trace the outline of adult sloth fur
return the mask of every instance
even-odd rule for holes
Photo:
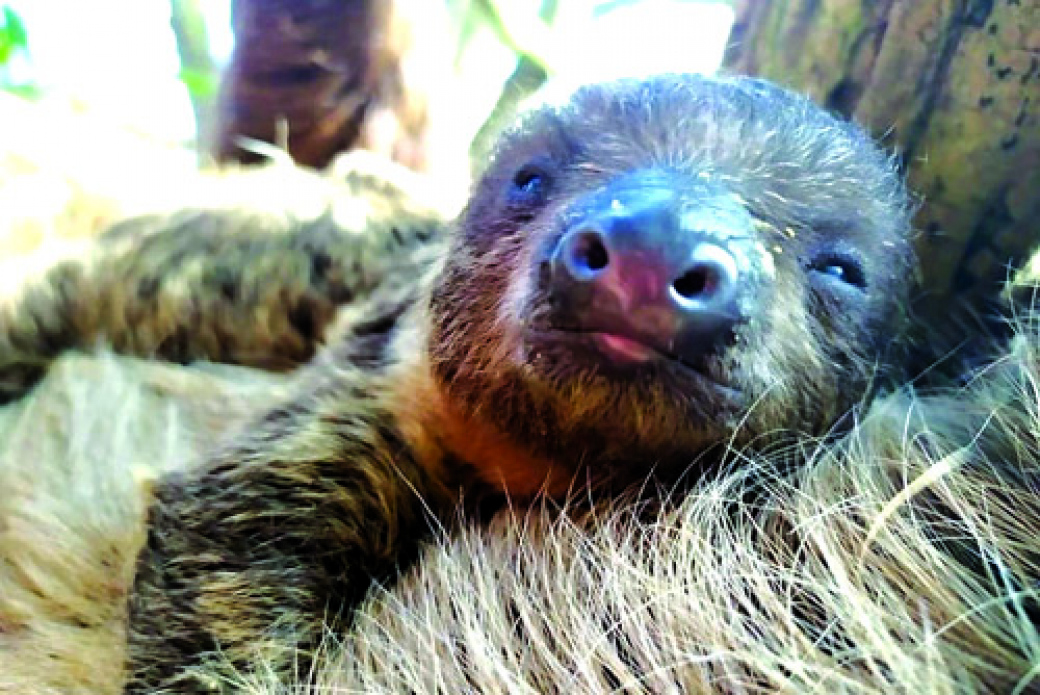
[[[1025,512],[1003,520],[993,512],[976,519],[955,494],[952,500],[936,491],[946,472],[954,482],[967,475],[958,493],[968,490],[967,503],[1005,502],[1019,490],[1029,490],[1029,475],[1013,468],[1022,462],[1009,460],[1008,437],[973,439],[1007,385],[991,386],[964,393],[931,397],[910,408],[910,397],[891,396],[878,405],[874,415],[839,442],[824,445],[807,438],[767,456],[743,445],[755,442],[734,437],[737,446],[724,453],[721,469],[699,482],[688,495],[652,508],[623,498],[584,514],[558,515],[549,510],[536,510],[518,526],[502,519],[487,532],[468,530],[461,541],[444,540],[441,549],[421,561],[415,575],[396,589],[396,600],[374,600],[361,614],[356,628],[343,635],[346,658],[341,662],[329,651],[314,662],[312,654],[300,654],[302,663],[315,663],[322,671],[316,679],[352,687],[352,679],[359,679],[357,687],[370,691],[380,687],[369,679],[408,677],[408,672],[385,667],[393,652],[380,651],[378,630],[387,624],[397,630],[386,644],[407,655],[410,635],[419,635],[418,650],[405,659],[414,665],[414,678],[445,677],[444,682],[384,682],[391,691],[404,689],[457,691],[466,683],[489,689],[521,689],[525,683],[535,689],[644,687],[654,690],[666,689],[667,679],[677,679],[687,691],[701,684],[731,689],[750,689],[815,683],[821,673],[833,679],[834,687],[869,684],[871,677],[906,682],[907,674],[894,659],[905,652],[934,657],[928,664],[946,663],[933,654],[908,648],[917,641],[926,646],[981,643],[994,652],[995,670],[974,672],[960,660],[949,663],[986,684],[1004,688],[1025,670],[1022,657],[1015,663],[1012,652],[1022,644],[985,633],[988,624],[972,633],[970,617],[955,621],[984,590],[991,575],[1012,582],[1010,592],[1029,585],[1029,557],[1020,551],[1019,537],[1030,537],[1023,529],[1035,528]],[[129,571],[128,558],[140,545],[140,510],[131,475],[125,475],[126,463],[143,452],[152,460],[173,461],[155,452],[161,442],[192,444],[163,418],[164,412],[144,407],[141,411],[154,413],[148,433],[151,449],[137,449],[124,438],[109,441],[110,456],[78,455],[80,439],[74,439],[72,448],[45,453],[44,461],[54,463],[53,476],[28,471],[26,464],[6,463],[1,470],[18,494],[11,497],[5,515],[7,531],[0,549],[10,572],[0,580],[11,587],[0,604],[5,640],[10,646],[11,676],[42,674],[60,688],[87,678],[116,688],[122,675],[117,669],[74,672],[76,662],[75,635],[117,651],[121,643],[122,607]],[[781,345],[805,347],[805,353],[780,353],[809,360],[808,379],[797,380],[780,369],[795,393],[810,396],[786,411],[779,400],[762,410],[781,415],[780,420],[761,420],[739,434],[770,434],[769,422],[775,429],[802,415],[809,429],[816,432],[829,421],[828,410],[843,411],[859,398],[869,379],[871,360],[857,360],[863,348],[882,351],[893,332],[883,331],[881,341],[866,341],[871,332],[857,333],[871,322],[849,323],[847,308],[856,304],[837,302],[810,305],[828,318],[836,308],[846,307],[845,322],[822,320],[815,332],[811,321],[786,324],[797,329],[784,335],[804,339]],[[800,251],[777,259],[786,278],[801,277],[795,258],[802,261],[813,282],[832,283],[835,276],[844,284],[884,287],[889,273],[901,265],[902,251],[895,253],[899,263],[884,263],[887,231],[901,228],[901,205],[889,206],[887,182],[875,189],[878,215],[864,215],[863,224],[876,225],[875,234],[861,234],[872,251],[849,264],[848,253],[864,253],[862,249],[828,248],[803,258],[801,252],[811,250],[815,235],[809,234],[783,248]],[[792,171],[803,184],[822,175],[830,184],[813,194],[824,210],[840,213],[855,196],[849,181],[871,180],[851,173],[876,174],[884,168],[856,169],[858,158],[844,156],[826,160],[847,176],[803,168]],[[220,589],[232,602],[224,604],[209,599],[192,629],[218,634],[259,634],[255,628],[229,619],[244,614],[232,586]],[[492,284],[494,241],[486,237],[471,240],[475,247],[454,248],[453,272],[471,262],[477,276]],[[31,400],[14,408],[10,436],[25,436],[22,424],[48,422],[47,412],[32,408],[47,406],[47,388],[60,390],[59,370]],[[445,667],[432,669],[426,656],[432,643],[408,624],[408,616],[435,616],[435,609],[423,601],[444,607],[444,615],[432,621],[432,636],[456,635],[444,650]],[[207,409],[201,406],[208,398],[228,399],[243,385],[196,377],[196,386],[211,390],[183,408],[204,423]],[[195,664],[190,675],[196,685],[237,677],[216,653]],[[920,457],[945,457],[947,449],[972,445],[975,467],[958,468],[945,458],[921,477],[913,474],[921,465]],[[188,355],[204,343],[199,334],[174,332],[184,340],[156,342],[161,348]],[[779,218],[820,211],[812,206],[799,208],[798,186],[780,196]],[[901,307],[901,292],[881,293],[877,312],[864,311],[865,318],[889,317]],[[1011,533],[1001,551],[1011,559],[979,551],[970,540],[976,536],[983,540],[1001,533]],[[77,496],[82,489],[106,490],[102,502],[83,522]],[[203,275],[204,282],[215,281],[216,301],[232,301],[238,294],[226,275]],[[63,657],[56,662],[64,668],[41,669],[29,656],[60,651]],[[802,297],[800,280],[781,284],[788,310]],[[126,285],[151,300],[165,296],[154,281]],[[786,102],[799,124],[817,117],[800,102]],[[721,148],[723,158],[738,151],[754,163],[755,151],[723,138],[732,149]],[[164,640],[176,638],[157,628],[148,633],[149,644],[161,653]],[[745,360],[743,372],[766,376],[771,371],[758,359]],[[68,546],[59,553],[48,552],[40,538],[59,537]],[[753,100],[776,94],[752,86],[734,93]],[[865,599],[876,603],[888,620],[870,620],[871,612],[859,604]],[[968,407],[947,423],[951,403],[968,398]],[[263,384],[257,387],[265,397],[249,396],[267,404],[280,399]],[[777,346],[760,340],[745,348],[760,355]],[[7,447],[7,456],[26,455],[26,440]],[[42,324],[34,318],[22,324],[30,331],[15,342],[19,345]],[[472,325],[486,325],[488,316],[460,313]],[[465,590],[449,583],[459,570],[467,572]],[[988,455],[1002,464],[992,471],[977,463]],[[528,198],[527,174],[512,179]],[[487,219],[479,204],[472,206],[469,219]],[[596,154],[609,160],[619,152],[616,144]],[[443,572],[450,592],[437,590],[437,572]],[[659,435],[678,420],[651,423]],[[771,164],[787,161],[779,149],[770,150]],[[69,285],[59,285],[65,297],[81,301],[83,294],[67,291]],[[753,137],[766,138],[773,129],[751,127]],[[232,341],[232,357],[253,343]],[[987,480],[998,493],[974,495]],[[277,588],[290,597],[295,587],[289,579]],[[922,422],[936,430],[930,436],[917,437]],[[904,530],[898,523],[909,510],[912,527]],[[908,544],[925,558],[909,557],[901,544]],[[466,277],[444,284],[449,288],[466,287]],[[249,521],[248,507],[229,517]],[[147,379],[155,380],[155,366],[142,368]],[[845,143],[841,130],[821,131]],[[554,616],[551,628],[538,624],[544,615]],[[106,436],[118,435],[124,429],[107,425]],[[296,317],[293,329],[315,326]],[[905,493],[897,493],[908,480],[919,481]],[[1028,618],[1029,604],[1019,600],[1020,613]],[[477,337],[470,330],[455,332],[471,341]],[[247,656],[241,648],[233,658],[240,665]],[[202,557],[186,551],[181,557],[191,562]],[[994,529],[978,528],[994,519],[1001,521]],[[97,630],[108,630],[109,641],[98,640]],[[847,388],[850,375],[858,384],[854,394]],[[288,635],[283,624],[277,639],[284,644]],[[282,662],[271,665],[284,677],[284,652]],[[204,268],[209,254],[195,250]],[[46,439],[37,433],[33,444],[46,446]],[[831,342],[812,342],[824,334],[832,335]],[[218,585],[227,578],[219,572],[211,577]],[[662,134],[651,128],[650,146]],[[828,146],[816,154],[835,155],[835,150]],[[503,308],[518,311],[518,305],[504,301]],[[1015,441],[1025,441],[1012,422]],[[482,254],[466,255],[491,242]],[[86,649],[87,665],[98,660]],[[793,162],[808,150],[793,150]],[[618,194],[623,201],[631,189],[625,187]],[[276,601],[268,606],[272,612],[280,612]],[[892,655],[882,648],[899,645]],[[816,125],[832,127],[833,122],[824,120]],[[749,174],[770,169],[752,167]],[[602,175],[604,169],[582,169]],[[529,354],[536,360],[541,354],[537,349]],[[412,599],[409,587],[420,587]],[[682,600],[697,597],[691,607]],[[743,205],[748,196],[733,197]],[[325,418],[318,424],[342,422]],[[965,577],[963,585],[949,577]],[[300,443],[309,447],[314,443],[304,438]],[[683,449],[689,442],[671,442]],[[763,386],[751,378],[746,385]],[[651,190],[661,188],[655,177]],[[609,101],[602,111],[612,114]],[[974,525],[959,518],[963,512]],[[245,324],[263,330],[267,325]],[[738,176],[731,181],[749,184]],[[939,622],[934,635],[927,631]],[[621,111],[631,116],[643,111]],[[455,373],[455,383],[466,374]],[[798,404],[813,406],[803,412]],[[434,301],[445,302],[443,292]],[[954,605],[967,595],[963,606]],[[897,638],[906,633],[905,645]],[[465,592],[456,602],[454,593]],[[892,327],[884,319],[878,325]],[[668,445],[662,437],[653,440]]]
[[[1010,346],[965,387],[925,396],[903,390],[877,401],[870,414],[837,444],[803,448],[807,464],[781,473],[775,461],[733,453],[729,468],[658,512],[621,501],[599,509],[582,523],[543,509],[526,515],[505,510],[485,529],[471,529],[431,546],[411,573],[388,590],[377,590],[360,613],[356,630],[344,643],[331,641],[316,664],[318,693],[333,685],[345,692],[703,692],[810,691],[861,693],[1030,692],[1036,685],[1040,645],[1036,632],[1040,453],[1040,328],[1026,318]],[[62,358],[39,390],[0,414],[0,486],[0,691],[16,693],[116,693],[121,689],[125,607],[132,563],[143,533],[136,472],[146,461],[153,467],[181,465],[242,415],[227,412],[227,405],[282,397],[283,379],[243,370],[168,366],[103,355]],[[281,693],[293,684],[265,680],[262,669],[238,683],[248,693]]]
[[[409,565],[434,527],[452,523],[460,501],[474,519],[508,499],[524,504],[540,494],[555,500],[587,486],[599,500],[651,478],[666,486],[716,468],[727,444],[762,449],[798,436],[822,436],[871,394],[905,328],[911,264],[908,198],[891,161],[863,132],[776,85],[747,78],[661,75],[583,86],[564,103],[533,109],[500,137],[461,214],[448,227],[393,213],[384,226],[350,234],[329,217],[268,230],[261,218],[183,214],[167,222],[128,223],[99,238],[94,261],[62,263],[0,320],[0,369],[13,393],[55,354],[102,336],[123,350],[184,361],[201,358],[259,366],[304,363],[289,395],[211,452],[200,469],[163,476],[156,487],[130,605],[130,691],[210,688],[204,671],[218,654],[245,669],[259,657],[287,671],[321,640],[324,618],[335,632],[350,631],[354,610],[375,580],[390,580]],[[344,303],[355,316],[339,333],[325,331]],[[309,360],[323,336],[330,345]]]

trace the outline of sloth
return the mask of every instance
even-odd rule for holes
[[[114,261],[60,268],[12,314],[33,320],[10,321],[4,370],[101,335],[119,348],[182,360],[205,358],[256,365],[299,364],[291,396],[227,440],[198,468],[165,476],[156,486],[130,603],[128,691],[221,689],[212,675],[214,658],[240,670],[255,662],[287,675],[306,667],[306,654],[329,630],[349,630],[352,610],[376,581],[387,581],[413,560],[432,531],[505,503],[565,498],[582,489],[602,496],[653,480],[674,481],[710,469],[739,447],[763,448],[788,436],[825,436],[899,372],[912,272],[909,197],[894,163],[862,131],[782,88],[751,78],[661,75],[581,87],[566,102],[532,109],[501,135],[461,214],[447,225],[412,219],[353,235],[327,220],[268,236],[244,223],[208,226],[197,217],[153,235],[113,235]],[[87,297],[93,308],[116,296],[115,310],[76,311]]]

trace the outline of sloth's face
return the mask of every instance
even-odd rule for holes
[[[545,456],[611,470],[654,465],[688,465],[709,445],[726,442],[742,444],[787,430],[821,434],[867,394],[903,324],[910,272],[907,201],[899,177],[868,139],[797,97],[757,81],[674,76],[584,88],[564,108],[536,111],[503,138],[461,221],[433,302],[432,350],[437,374],[454,399]]]

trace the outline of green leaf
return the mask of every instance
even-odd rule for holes
[[[218,79],[216,74],[209,72],[191,68],[182,68],[178,76],[180,80],[184,83],[190,94],[194,98],[208,98],[216,94],[218,86]]]
[[[17,13],[7,5],[3,6],[4,32],[8,36],[15,47],[26,49],[28,46],[27,32],[23,21]]]
[[[24,50],[28,48],[27,34],[24,24],[19,16],[8,5],[0,6],[0,18],[2,22],[0,26],[0,66],[7,64],[18,50]]]
[[[31,84],[19,84],[0,87],[1,90],[19,97],[32,100],[42,97],[42,91],[38,86]]]

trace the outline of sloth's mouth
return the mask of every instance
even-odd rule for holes
[[[593,351],[600,357],[600,362],[606,361],[611,367],[622,370],[638,370],[642,367],[667,367],[728,396],[737,396],[739,391],[721,382],[712,374],[706,361],[686,359],[635,337],[612,332],[586,329],[553,327],[535,330],[528,332],[535,343],[563,344]]]
[[[637,363],[647,362],[659,356],[672,359],[672,357],[636,339],[615,333],[595,331],[590,331],[585,334],[595,342],[601,351],[607,354],[613,359],[620,362],[629,361]]]

